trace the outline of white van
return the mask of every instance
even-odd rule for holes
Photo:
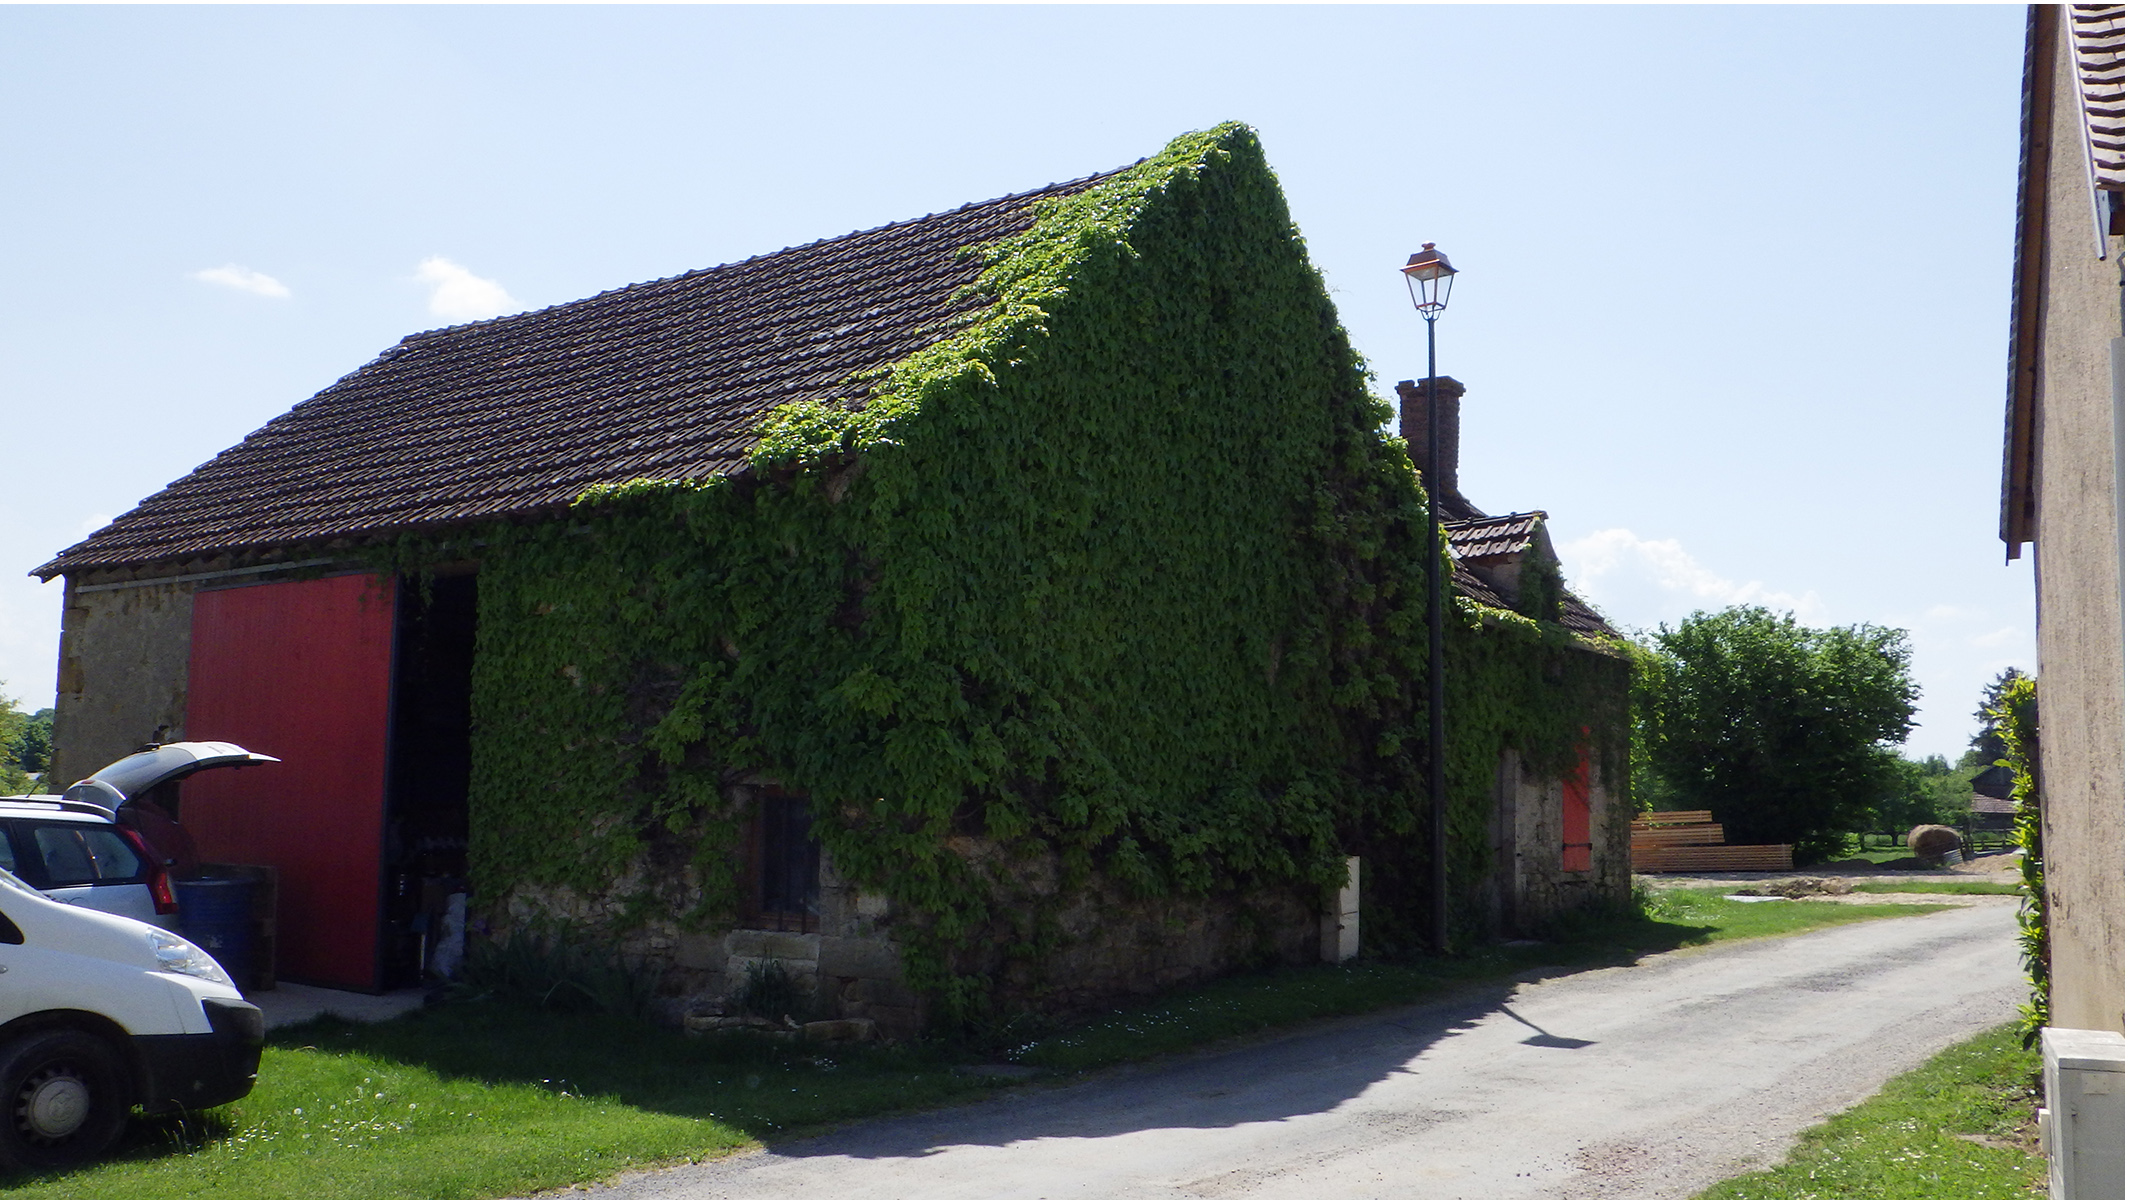
[[[243,998],[214,959],[174,933],[122,916],[53,901],[5,870],[0,870],[0,1108],[0,1169],[39,1170],[69,1167],[93,1159],[111,1146],[136,1105],[151,1113],[213,1106],[244,1097],[255,1083],[265,1033],[262,1013]]]

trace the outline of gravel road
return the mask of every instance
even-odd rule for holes
[[[1258,1042],[1106,1073],[1063,1088],[1032,1087],[963,1107],[868,1123],[708,1164],[631,1175],[574,1197],[1418,1197],[1422,1198],[1683,1197],[1732,1174],[1774,1163],[1801,1129],[1860,1100],[1943,1046],[2011,1017],[2024,989],[2014,945],[2012,898],[1984,898],[1945,912],[1655,956],[1634,966],[1546,976],[1445,1001],[1309,1027]]]

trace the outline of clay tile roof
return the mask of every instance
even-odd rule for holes
[[[1443,521],[1443,527],[1454,555],[1453,585],[1458,593],[1487,606],[1515,611],[1515,606],[1478,575],[1465,566],[1467,561],[1520,553],[1530,545],[1547,515],[1543,510],[1526,513]],[[1600,615],[1573,594],[1563,590],[1558,624],[1579,634],[1619,637]]]
[[[1595,611],[1573,594],[1564,590],[1561,603],[1560,625],[1579,634],[1604,636],[1615,638],[1619,637],[1618,633]]]
[[[1513,610],[1512,604],[1481,578],[1462,565],[1454,562],[1452,582],[1454,588],[1458,593],[1482,604],[1498,609]]]
[[[2069,40],[2083,106],[2082,113],[2096,186],[2120,191],[2124,185],[2125,140],[2124,4],[2076,4],[2067,6]]]
[[[2014,800],[1994,797],[1981,793],[1972,793],[1970,811],[1977,814],[1997,814],[2012,815],[2017,813],[2018,805]]]
[[[1443,526],[1455,556],[1460,559],[1476,559],[1518,553],[1528,546],[1546,515],[1543,510],[1528,513],[1445,521]]]
[[[979,270],[963,249],[1026,230],[1037,199],[1078,191],[1108,177],[1100,175],[670,278],[632,285],[552,308],[411,335],[34,571],[41,578],[82,569],[172,561],[236,550],[259,550],[542,511],[567,504],[589,487],[641,478],[707,478],[741,471],[765,410],[798,399],[855,400],[854,374],[885,366],[937,340],[978,301],[955,298]]]

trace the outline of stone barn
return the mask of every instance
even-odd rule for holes
[[[538,310],[409,336],[36,570],[66,583],[53,778],[70,781],[150,739],[236,741],[282,763],[187,781],[180,817],[210,860],[277,866],[283,976],[366,991],[419,979],[455,897],[466,896],[476,939],[522,933],[604,949],[658,976],[670,1007],[710,1004],[775,962],[809,992],[814,1010],[912,1032],[930,1017],[1080,1008],[1245,966],[1346,954],[1358,912],[1364,954],[1414,952],[1427,923],[1423,565],[1431,545],[1420,484],[1307,256],[1253,132],[1227,124],[1123,169]],[[1463,944],[1534,928],[1559,909],[1628,896],[1624,789],[1627,668],[1602,620],[1563,589],[1540,512],[1484,516],[1451,479],[1450,743],[1455,928]]]

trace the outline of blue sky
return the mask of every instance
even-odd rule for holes
[[[1491,512],[1544,508],[1573,580],[1620,625],[1646,627],[1738,601],[1792,609],[1813,624],[1872,622],[1911,630],[1924,697],[1911,753],[1959,754],[1981,686],[2004,665],[2033,666],[2031,572],[1995,542],[2023,11],[2018,6],[879,7],[0,8],[0,392],[16,468],[0,513],[0,690],[34,707],[52,699],[60,593],[21,574],[415,329],[558,302],[1111,168],[1155,151],[1175,134],[1233,118],[1256,125],[1346,324],[1382,385],[1424,374],[1423,335],[1395,269],[1427,239],[1463,270],[1440,332],[1442,371],[1466,382],[1463,491]]]

